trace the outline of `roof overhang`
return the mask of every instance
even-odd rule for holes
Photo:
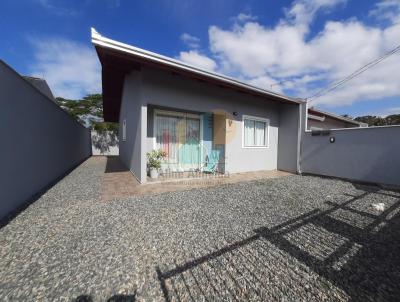
[[[325,120],[325,116],[314,115],[309,113],[308,116],[309,119],[311,119],[323,122]]]
[[[330,118],[338,120],[361,127],[367,127],[368,125],[351,119],[328,112],[322,111],[318,109],[313,108],[309,108],[308,111],[308,118],[320,121],[324,121],[326,116],[330,117]]]
[[[306,102],[303,100],[291,98],[277,93],[253,86],[224,75],[204,70],[199,68],[168,57],[164,56],[101,36],[93,27],[91,33],[91,40],[95,47],[100,61],[102,65],[103,107],[105,121],[118,122],[122,95],[123,84],[125,75],[132,70],[139,70],[143,66],[148,66],[169,71],[184,76],[217,85],[223,87],[265,98],[269,100],[282,102],[292,104],[300,104]]]

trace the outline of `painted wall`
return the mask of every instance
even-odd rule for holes
[[[247,171],[268,170],[277,169],[278,153],[278,146],[279,108],[281,104],[273,101],[265,100],[241,93],[211,85],[161,71],[144,68],[142,70],[142,96],[144,104],[174,108],[179,108],[184,110],[202,112],[209,112],[224,111],[230,114],[237,112],[238,116],[231,116],[232,126],[227,135],[226,158],[226,171],[231,173]],[[269,136],[269,148],[242,148],[242,115],[250,115],[258,117],[267,118],[270,120]],[[147,131],[147,147],[152,146],[153,136],[151,131]]]
[[[115,156],[119,155],[119,143],[118,134],[117,134],[112,131],[103,131],[99,132],[99,131],[92,130],[91,132],[92,150],[92,155],[104,155]]]
[[[280,109],[279,122],[279,126],[278,149],[279,150],[278,157],[277,168],[280,170],[296,173],[298,169],[298,146],[300,139],[300,134],[299,129],[301,121],[300,118],[300,111],[301,107],[287,104],[283,104]]]
[[[23,76],[23,78],[31,84],[49,98],[55,101],[55,99],[50,88],[47,83],[44,79],[36,78],[27,76]]]
[[[85,159],[91,155],[90,132],[71,117],[49,98],[26,81],[17,73],[0,60],[0,134],[1,140],[0,167],[0,218],[4,217],[24,204],[38,193]]]
[[[119,124],[119,152],[121,161],[127,166],[139,182],[146,182],[146,159],[145,155],[146,151],[146,147],[145,143],[147,127],[147,107],[142,105],[142,82],[141,73],[135,70],[125,77],[121,106]],[[123,140],[123,124],[124,118],[126,121],[126,140]]]
[[[349,129],[331,130],[331,134],[327,136],[312,136],[310,132],[306,132],[303,139],[301,161],[301,168],[303,173],[309,173],[346,178],[361,181],[387,184],[394,185],[400,185],[400,126],[356,128]],[[335,137],[335,143],[330,143],[330,137]]]

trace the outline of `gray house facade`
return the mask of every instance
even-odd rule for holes
[[[95,46],[102,66],[104,117],[106,121],[120,122],[120,158],[141,184],[147,182],[147,166],[146,153],[152,150],[164,150],[167,155],[162,165],[161,172],[190,171],[204,171],[215,164],[215,170],[222,173],[233,173],[266,170],[281,170],[293,172],[299,172],[300,140],[306,114],[306,106],[304,102],[257,88],[224,76],[206,71],[160,55],[106,38],[92,30],[92,42]]]

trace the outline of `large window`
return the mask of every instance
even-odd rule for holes
[[[243,116],[243,147],[247,148],[256,147],[268,147],[268,132],[269,120],[265,119],[247,116]]]
[[[162,169],[169,169],[172,171],[189,171],[201,168],[201,119],[199,115],[187,113],[157,110],[155,110],[154,121],[154,136],[155,134],[154,148],[163,150],[166,154],[166,157],[162,164]]]

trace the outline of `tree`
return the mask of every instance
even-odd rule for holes
[[[102,98],[102,94],[89,94],[80,100],[65,99],[57,96],[56,100],[57,104],[79,122],[86,127],[93,129],[97,131],[112,131],[117,133],[118,129],[118,123],[112,123],[104,122],[103,115]]]
[[[400,114],[393,114],[395,115],[390,115],[385,117],[373,116],[369,115],[367,116],[361,116],[354,119],[357,121],[366,123],[370,126],[376,126],[395,125],[400,125]]]

